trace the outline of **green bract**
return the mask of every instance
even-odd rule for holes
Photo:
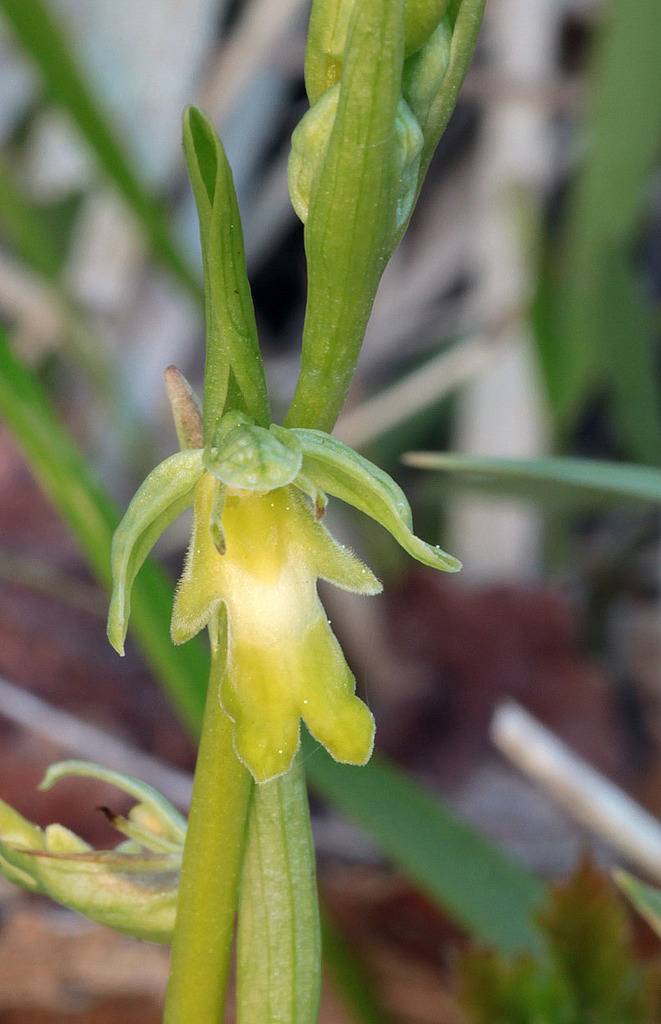
[[[381,275],[411,216],[427,167],[453,110],[476,40],[485,0],[315,0],[312,7],[305,64],[305,81],[311,107],[293,134],[289,173],[290,194],[294,208],[305,225],[308,290],[301,372],[286,425],[331,429],[346,397]]]
[[[170,942],[175,920],[179,872],[186,829],[186,821],[171,804],[151,787],[137,779],[86,762],[67,761],[51,766],[39,788],[46,790],[62,778],[73,776],[93,778],[114,785],[137,800],[126,819],[109,814],[112,824],[125,838],[115,849],[97,851],[64,826],[55,824],[42,829],[30,823],[5,803],[0,800],[0,874],[31,892],[44,894],[75,911],[128,935],[161,943]]]
[[[352,505],[382,524],[413,557],[437,569],[454,572],[461,567],[456,559],[413,535],[410,508],[402,491],[388,475],[343,444],[320,431],[257,426],[243,412],[225,413],[207,447],[183,450],[156,467],[138,491],[116,533],[113,554],[114,586],[108,625],[109,640],[121,654],[128,623],[131,587],[138,569],[160,532],[185,505],[194,505],[193,535],[173,608],[172,637],[177,644],[189,640],[205,626],[213,627],[213,641],[226,643],[226,665],[220,687],[221,703],[235,724],[235,750],[258,782],[267,781],[287,771],[298,749],[300,719],[337,760],[362,765],[371,755],[375,727],[370,712],[355,695],[355,682],[327,620],[316,591],[317,578],[358,593],[377,594],[382,588],[370,570],[348,550],[337,544],[320,522],[329,493]],[[195,407],[178,377],[176,419],[189,425],[180,435],[195,435]],[[226,611],[227,629],[218,629],[218,612]]]
[[[246,272],[241,221],[231,171],[221,142],[208,119],[197,109],[190,107],[184,116],[184,146],[199,216],[201,245],[205,280],[206,354],[204,397],[204,435],[207,440],[212,437],[223,414],[229,387],[232,383],[236,402],[258,423],[266,426],[270,419],[264,370],[259,346],[252,298]]]

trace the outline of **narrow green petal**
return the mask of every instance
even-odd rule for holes
[[[368,566],[348,548],[338,543],[323,525],[308,515],[300,520],[301,527],[305,532],[305,554],[314,575],[346,591],[371,596],[381,593],[383,588],[381,583]]]
[[[410,555],[422,563],[436,569],[449,572],[459,571],[462,563],[438,547],[428,544],[413,534],[410,507],[402,490],[386,473],[347,446],[321,431],[302,429],[293,429],[303,448],[303,471],[322,490],[352,505],[381,524]]]
[[[202,472],[202,451],[197,449],[177,453],[168,458],[152,471],[136,493],[113,537],[111,562],[113,579],[113,589],[108,620],[108,637],[113,647],[123,655],[130,611],[130,593],[136,575],[159,536],[175,517],[191,502],[193,489]]]
[[[194,501],[193,526],[190,544],[187,551],[184,569],[176,590],[171,619],[171,636],[173,643],[179,645],[187,642],[209,623],[222,602],[211,567],[217,554],[211,531],[211,519],[215,489],[215,482],[212,477],[205,474],[197,485]]]

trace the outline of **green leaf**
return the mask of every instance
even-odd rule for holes
[[[616,870],[614,874],[614,878],[619,887],[630,900],[639,913],[643,916],[653,930],[661,937],[661,890],[644,883],[623,870]]]
[[[468,951],[460,963],[461,1003],[469,1011],[472,1024],[636,1024],[647,1024],[658,1019],[659,982],[653,971],[638,964],[628,923],[621,904],[607,877],[584,859],[567,881],[555,887],[540,918],[540,929],[546,940],[546,955],[538,960],[527,956],[508,961],[497,953]]]
[[[256,423],[267,427],[270,421],[265,375],[258,340],[254,309],[247,275],[240,215],[231,172],[222,144],[209,119],[195,107],[189,107],[184,116],[183,136],[188,167],[198,212],[205,281],[206,341],[205,389],[203,406],[204,433],[207,444],[212,442],[225,408],[231,370],[239,392],[242,407]]]
[[[646,298],[640,281],[625,252],[615,250],[603,253],[604,266],[607,270],[608,282],[603,301],[604,313],[608,328],[603,335],[604,362],[608,370],[611,385],[610,398],[611,410],[617,438],[622,446],[636,461],[657,466],[661,463],[661,418],[655,323],[651,304]]]
[[[580,1024],[568,1015],[566,992],[557,979],[540,969],[540,965],[531,957],[523,956],[511,962],[499,954],[479,949],[469,949],[461,958],[458,965],[459,1001],[462,1008],[466,1010],[470,1024]]]
[[[531,920],[544,888],[540,883],[461,822],[436,797],[379,757],[363,768],[353,769],[337,764],[305,736],[304,747],[306,768],[313,788],[362,825],[405,874],[475,936],[508,951],[535,945]],[[76,538],[101,584],[109,588],[111,538],[119,517],[63,425],[57,419],[44,393],[30,373],[13,358],[0,330],[0,412],[20,444],[31,467],[51,501]],[[149,664],[194,734],[200,730],[208,665],[205,647],[196,641],[174,649],[168,638],[173,588],[163,573],[148,560],[133,587],[131,628]]]
[[[325,967],[329,973],[335,988],[341,995],[345,1004],[353,1013],[352,1020],[357,1024],[390,1024],[391,1019],[380,1004],[375,989],[374,983],[360,961],[357,952],[344,937],[328,915],[322,912],[321,917],[322,941]]]
[[[461,562],[438,547],[426,543],[413,534],[411,510],[405,495],[391,477],[365,458],[329,435],[317,430],[293,429],[292,433],[299,439],[303,450],[303,472],[320,489],[355,507],[381,524],[411,556],[424,564],[441,571],[456,572],[461,568]]]
[[[159,464],[149,475],[137,491],[114,535],[111,558],[113,589],[108,618],[108,639],[119,655],[123,655],[130,613],[131,591],[136,575],[162,532],[193,500],[193,490],[203,471],[202,449],[191,449],[176,453]]]
[[[571,1024],[592,1021],[602,1024],[644,1024],[653,1019],[646,1011],[647,994],[643,986],[644,977],[635,960],[631,933],[624,908],[608,878],[588,860],[583,860],[566,883],[555,888],[547,908],[541,917],[541,927],[546,937],[554,969],[563,980],[570,997],[572,1011]]]
[[[50,233],[35,207],[28,200],[16,186],[4,159],[0,159],[0,230],[11,247],[30,268],[47,279],[52,281],[58,277],[62,261]]]
[[[66,110],[106,174],[116,187],[144,228],[154,253],[177,277],[182,284],[197,298],[201,297],[199,286],[189,267],[175,245],[160,207],[147,192],[111,125],[90,89],[83,73],[77,64],[64,33],[44,0],[0,0],[0,9],[28,56],[33,60],[52,99]]]
[[[119,514],[63,424],[59,421],[39,383],[12,354],[4,334],[0,328],[0,414],[19,443],[34,474],[61,517],[71,530],[101,585],[111,589],[111,544],[114,531],[119,522]],[[148,560],[135,582],[132,598],[132,630],[142,650],[185,722],[194,730],[199,728],[208,672],[208,656],[202,644],[194,642],[181,649],[173,649],[168,635],[172,601],[172,587],[163,571]]]
[[[549,395],[561,431],[571,429],[587,393],[605,383],[617,393],[619,373],[631,375],[634,369],[626,366],[630,346],[650,345],[648,330],[641,322],[640,309],[631,308],[631,319],[627,320],[624,307],[613,316],[613,296],[621,292],[623,268],[628,276],[635,275],[635,255],[651,175],[659,152],[658,141],[661,130],[661,67],[657,46],[661,24],[661,10],[656,0],[610,0],[596,45],[592,67],[589,104],[591,112],[586,160],[569,201],[565,242],[560,257],[562,273],[555,286],[556,325],[551,345],[545,343],[540,350]],[[633,361],[641,368],[637,375],[641,395],[648,396],[650,384],[638,353]],[[648,305],[639,294],[635,305]],[[652,416],[647,399],[645,417]],[[628,428],[624,440],[631,441]]]
[[[240,890],[237,949],[237,1010],[240,1023],[287,1021],[313,1022],[317,1020],[319,1004],[321,944],[313,842],[310,825],[305,777],[300,764],[296,764],[284,777],[254,787]]]
[[[369,764],[359,768],[337,764],[305,734],[302,744],[304,762],[312,787],[341,811],[360,824],[397,866],[433,900],[441,906],[478,941],[488,943],[507,953],[539,948],[539,941],[531,922],[543,898],[544,886],[456,817],[432,792],[378,755],[374,755]]]
[[[535,488],[540,485],[550,485],[580,495],[584,494],[596,500],[612,499],[661,503],[661,471],[645,466],[569,457],[554,457],[535,459],[510,459],[461,455],[449,453],[414,452],[403,456],[403,462],[419,469],[443,472],[476,479],[488,485],[495,483],[524,485],[531,496],[535,496]]]
[[[313,191],[304,235],[308,270],[308,294],[303,336],[301,372],[287,420],[287,426],[316,426],[330,431],[344,402],[383,268],[392,250],[396,213],[398,143],[394,127],[400,98],[403,57],[402,0],[363,0],[353,11],[342,69],[338,107],[322,164]]]

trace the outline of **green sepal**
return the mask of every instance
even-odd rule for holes
[[[315,426],[331,429],[346,396],[380,278],[395,241],[400,167],[398,135],[395,130],[404,55],[402,0],[362,0],[354,9],[343,60],[337,111],[323,161],[311,195],[305,235],[308,276],[308,295],[304,327],[300,376],[286,426]]]
[[[160,535],[177,516],[192,503],[192,492],[203,471],[202,452],[199,448],[175,453],[157,466],[138,489],[113,537],[111,561],[113,582],[113,590],[109,609],[107,633],[110,642],[120,655],[124,655],[124,645],[129,621],[131,588],[138,572]]]
[[[629,899],[638,912],[643,916],[653,930],[661,937],[661,890],[642,882],[624,870],[618,869],[613,875],[615,881],[621,890]]]
[[[210,120],[197,108],[189,106],[184,115],[183,137],[190,178],[198,211],[205,282],[206,354],[204,397],[204,435],[207,442],[213,437],[225,409],[231,370],[238,389],[242,406],[255,422],[267,426],[270,419],[265,374],[259,346],[254,309],[247,274],[239,209],[231,171],[221,142]]]
[[[461,562],[438,547],[427,543],[413,534],[411,509],[401,488],[382,470],[349,447],[321,431],[304,429],[291,430],[299,440],[303,451],[303,472],[322,490],[355,507],[381,524],[411,556],[424,564],[441,571],[456,572],[461,569]]]
[[[225,486],[241,490],[267,492],[287,485],[294,480],[301,467],[302,455],[295,443],[284,444],[275,433],[251,423],[242,413],[230,412],[222,419],[215,437],[204,453],[204,468]]]

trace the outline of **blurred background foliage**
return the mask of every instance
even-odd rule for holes
[[[490,748],[487,731],[493,709],[505,695],[519,699],[582,754],[660,816],[661,622],[658,603],[661,418],[659,365],[661,85],[661,8],[656,0],[489,0],[478,55],[429,176],[409,232],[386,272],[338,436],[381,463],[409,492],[420,533],[460,555],[466,567],[462,580],[438,581],[403,564],[388,537],[331,509],[336,528],[390,583],[380,603],[329,593],[328,607],[379,722],[381,758],[365,771],[344,770],[307,748],[327,922],[329,976],[323,1020],[481,1021],[473,993],[460,1008],[453,956],[468,940],[486,943],[503,955],[545,948],[534,922],[545,879],[566,875],[587,841],[604,867],[614,863],[613,844],[587,835]],[[292,0],[0,0],[0,487],[0,681],[7,686],[0,776],[3,796],[39,821],[57,816],[28,790],[60,743],[80,754],[76,723],[98,725],[121,740],[116,767],[131,770],[132,750],[148,751],[155,762],[189,770],[205,675],[204,656],[195,644],[173,651],[166,637],[170,595],[188,528],[172,528],[137,588],[135,644],[124,665],[105,649],[102,622],[110,537],[116,514],[146,470],[176,446],[161,380],[164,367],[174,362],[200,387],[204,337],[197,227],[179,139],[182,108],[196,101],[211,115],[223,137],[237,185],[258,321],[276,413],[282,413],[294,387],[305,299],[302,230],[288,202],[286,175],[290,133],[306,108],[301,74],[308,3]],[[103,1012],[155,1021],[165,963],[155,951],[144,951],[141,986],[132,978],[125,944],[94,933],[116,975],[77,966],[74,983],[64,980],[62,958],[83,960],[73,924],[56,961],[42,912],[2,891],[14,923],[0,943],[10,958],[0,972],[1,1020],[114,1019]],[[72,713],[64,741],[56,726],[21,727],[19,686]],[[94,834],[97,791],[83,801],[65,792],[61,819]],[[494,960],[488,970],[463,966],[461,978],[484,978],[482,1011],[511,970]],[[16,986],[9,968],[24,941],[37,983]],[[169,711],[155,682],[163,684],[188,734]],[[563,1010],[549,1002],[542,1020],[564,1022]],[[502,1020],[535,1020],[524,1004]],[[548,984],[532,984],[531,1007]],[[444,454],[406,459],[410,449]],[[44,503],[26,465],[51,500]],[[631,956],[647,952],[643,935]]]

